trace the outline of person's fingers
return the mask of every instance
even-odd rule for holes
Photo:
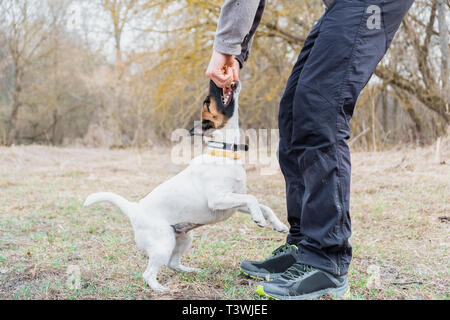
[[[227,88],[231,87],[231,85],[233,81],[233,71],[232,67],[227,67],[225,70],[224,79],[222,80],[226,83],[225,84],[223,88]]]
[[[232,67],[227,67],[224,69],[225,73],[224,75],[223,73],[222,83],[224,84],[220,87],[223,89],[223,94],[225,95],[228,88],[230,88],[233,82],[233,71]]]
[[[233,72],[233,81],[239,81],[239,66],[237,69],[236,66],[235,66],[232,68]]]
[[[210,77],[215,83],[218,87],[223,88],[224,88],[232,82],[232,73],[226,72],[228,73],[224,74],[221,72],[213,72]]]
[[[236,61],[232,55],[225,55],[214,51],[209,64],[205,73],[205,76],[213,80],[215,84],[219,87],[224,88],[230,87],[233,81],[237,81],[238,75],[234,69]]]
[[[212,77],[214,72],[213,73],[214,68],[210,65],[209,65],[205,73],[205,76],[209,78],[211,78]]]
[[[210,79],[218,86],[216,87],[223,88],[224,88],[225,84],[225,83],[215,77],[211,77]]]

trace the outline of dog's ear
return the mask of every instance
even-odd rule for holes
[[[214,82],[215,81],[210,80],[210,84],[209,95],[210,99],[214,100],[215,103],[218,110],[223,110],[226,108],[225,107],[222,102],[223,89],[217,86]]]
[[[208,95],[203,102],[202,107],[203,108],[205,108],[205,106],[208,110],[209,112],[209,109],[211,101],[211,97],[212,96]],[[203,110],[202,111],[203,113]]]

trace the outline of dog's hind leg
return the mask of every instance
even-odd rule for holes
[[[198,272],[202,269],[189,267],[181,265],[181,259],[190,247],[192,242],[193,236],[193,230],[186,233],[176,234],[176,244],[169,262],[169,268],[179,271],[184,272]]]
[[[174,234],[172,228],[169,224],[163,222],[159,223],[154,221],[151,230],[142,230],[139,236],[139,241],[146,252],[149,259],[147,268],[143,274],[143,278],[154,291],[161,292],[167,289],[157,281],[158,272],[162,266],[168,266],[172,252],[176,243]]]

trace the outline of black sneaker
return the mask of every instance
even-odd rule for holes
[[[250,261],[244,260],[241,264],[240,268],[242,273],[252,278],[260,280],[271,280],[276,279],[291,266],[296,262],[296,255],[298,252],[298,247],[295,245],[291,245],[286,243],[278,248],[272,252],[272,256],[262,261]]]
[[[347,280],[347,276],[337,277],[329,273],[304,264],[296,263],[286,270],[279,278],[272,281],[264,281],[259,284],[256,291],[259,295],[268,297],[273,299],[288,300],[301,300],[317,298],[326,295],[330,295],[336,298],[344,296],[349,289]]]

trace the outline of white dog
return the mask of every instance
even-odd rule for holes
[[[181,258],[191,245],[193,234],[192,229],[203,225],[216,223],[227,219],[238,210],[249,213],[256,224],[263,228],[266,224],[265,217],[276,231],[287,232],[288,228],[280,221],[269,207],[259,204],[255,197],[247,194],[246,183],[246,174],[239,156],[243,146],[239,144],[238,105],[239,83],[235,84],[224,93],[211,81],[209,94],[202,106],[201,125],[193,128],[191,134],[211,134],[208,144],[208,153],[194,158],[186,169],[157,187],[143,199],[136,203],[130,202],[118,195],[107,192],[91,194],[85,201],[84,206],[103,201],[108,201],[118,206],[129,218],[134,230],[136,243],[149,257],[148,266],[142,276],[154,291],[161,291],[165,289],[157,280],[158,271],[164,265],[176,270],[188,272],[199,270],[181,265]]]

